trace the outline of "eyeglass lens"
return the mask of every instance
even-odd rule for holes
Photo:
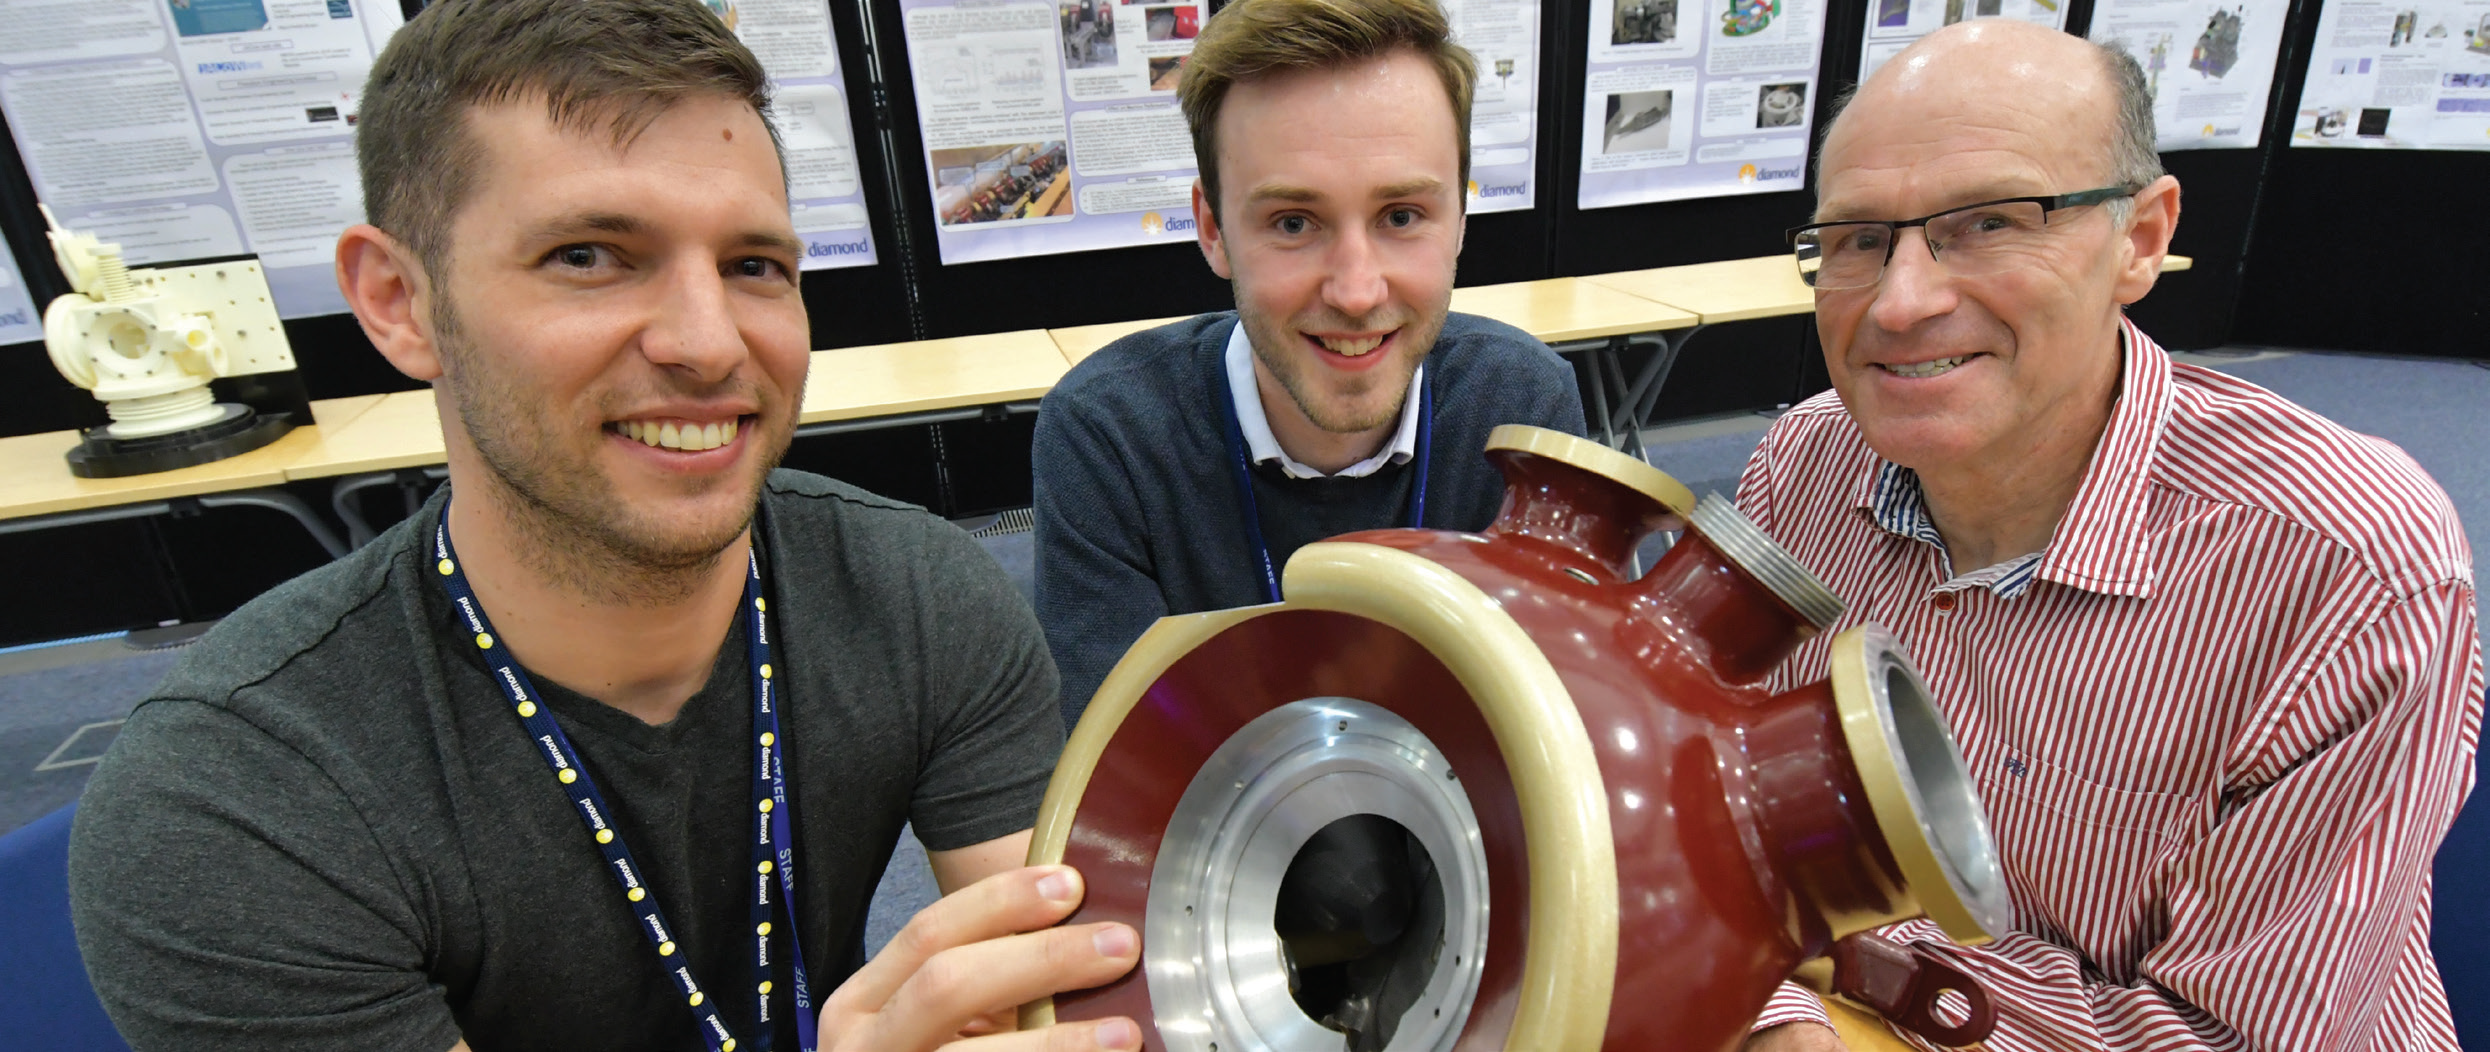
[[[2028,200],[1971,206],[1927,219],[1923,228],[1932,256],[1949,271],[1959,276],[1983,276],[2036,265],[2044,248],[2047,213],[2040,204]],[[1884,222],[1830,223],[1801,231],[1793,243],[1800,271],[1815,288],[1833,290],[1865,287],[1877,283],[1892,254],[1898,234],[1895,224]]]

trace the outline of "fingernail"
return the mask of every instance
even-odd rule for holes
[[[1056,870],[1041,878],[1037,886],[1038,890],[1043,897],[1051,901],[1064,902],[1073,900],[1077,894],[1077,882],[1068,870]]]
[[[1099,1047],[1109,1049],[1127,1049],[1137,1047],[1141,1041],[1137,1024],[1120,1018],[1110,1020],[1100,1025],[1096,1031],[1096,1039]]]
[[[1130,955],[1136,948],[1136,934],[1128,927],[1121,925],[1109,925],[1096,931],[1093,936],[1094,946],[1101,955],[1109,957],[1120,957]]]

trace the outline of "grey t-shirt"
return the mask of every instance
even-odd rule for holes
[[[70,849],[71,896],[81,948],[102,1002],[133,1048],[444,1050],[463,1037],[477,1049],[702,1049],[691,1014],[637,927],[589,834],[458,626],[426,554],[442,495],[361,551],[272,590],[218,625],[133,714],[84,794]],[[1016,590],[965,534],[920,510],[814,476],[780,470],[769,478],[763,547],[795,823],[801,939],[816,1004],[861,963],[866,908],[904,822],[933,850],[960,848],[1029,828],[1061,743],[1056,674],[1036,622]],[[740,617],[702,690],[661,727],[541,681],[540,692],[604,792],[688,963],[745,1049],[754,1045],[749,672]],[[790,974],[784,938],[776,940],[771,1015],[781,1049],[794,1047]]]

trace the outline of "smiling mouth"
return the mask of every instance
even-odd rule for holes
[[[628,420],[609,423],[606,430],[651,447],[688,452],[699,452],[721,447],[733,442],[743,426],[744,418],[738,417],[721,421],[699,422],[684,420]]]
[[[1368,337],[1345,338],[1318,336],[1312,337],[1327,350],[1345,357],[1360,357],[1373,351],[1384,343],[1391,333],[1385,333]]]
[[[1877,367],[1895,376],[1912,379],[1932,378],[1950,372],[1978,355],[1963,355],[1904,365],[1880,364]]]

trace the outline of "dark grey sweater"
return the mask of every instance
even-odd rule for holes
[[[1033,449],[1037,611],[1061,674],[1066,722],[1076,721],[1101,681],[1134,640],[1159,617],[1267,602],[1226,440],[1224,353],[1236,316],[1222,311],[1129,336],[1083,360],[1045,397]],[[1581,435],[1584,419],[1573,370],[1543,344],[1511,325],[1453,313],[1426,362],[1435,408],[1424,526],[1476,531],[1490,523],[1501,503],[1502,480],[1483,457],[1484,441],[1495,425],[1521,422]],[[1305,543],[1353,531],[1406,525],[1415,461],[1359,478],[1288,479],[1270,464],[1253,472],[1260,524],[1276,568]]]

